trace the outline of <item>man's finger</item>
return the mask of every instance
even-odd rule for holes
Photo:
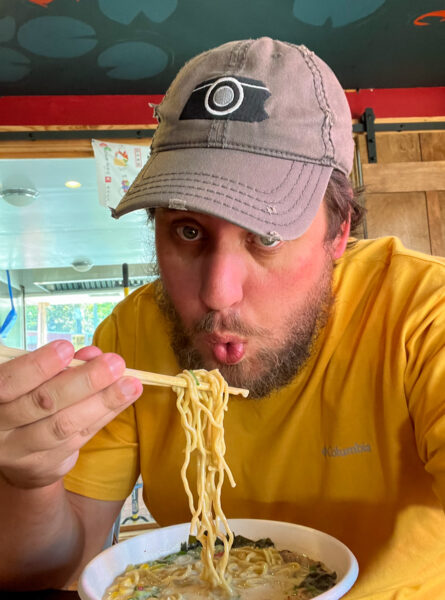
[[[6,433],[7,442],[5,446],[6,451],[2,455],[0,461],[3,476],[13,485],[20,488],[29,488],[46,486],[59,480],[74,466],[80,449],[99,431],[140,396],[143,388],[141,382],[135,378],[125,377],[116,382],[105,391],[64,410],[62,418],[59,413],[51,417]]]
[[[60,450],[68,456],[80,448],[96,433],[106,424],[138,398],[142,392],[142,385],[140,381],[131,377],[123,377],[100,393],[85,399],[54,414],[44,419],[17,429],[8,434],[8,455],[13,456],[17,460],[45,451],[52,452],[65,446],[66,450]]]
[[[101,350],[95,346],[86,346],[77,351],[74,356],[76,360],[77,359],[87,361],[92,359],[102,354]]]
[[[53,378],[13,402],[0,404],[0,430],[4,431],[24,426],[48,417],[67,407],[96,394],[108,387],[121,376],[125,368],[125,363],[121,357],[112,353],[102,354],[80,366],[73,367],[65,370]]]
[[[0,365],[0,403],[5,402],[9,402],[21,396],[30,392],[65,369],[74,356],[74,348],[67,340],[58,340],[31,352]]]

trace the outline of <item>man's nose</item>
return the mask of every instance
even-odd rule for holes
[[[220,311],[234,306],[241,302],[243,298],[243,290],[247,272],[247,265],[240,253],[221,249],[219,250],[213,250],[208,253],[202,263],[201,282],[200,298],[209,310]]]

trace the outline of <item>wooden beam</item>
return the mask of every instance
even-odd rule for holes
[[[445,161],[426,161],[422,162],[375,163],[365,164],[362,165],[364,185],[367,192],[372,193],[406,192],[423,191],[434,191],[445,190]]]
[[[0,143],[0,159],[6,159],[37,158],[73,158],[94,157],[93,149],[91,143],[91,139],[68,139],[66,140],[46,140],[24,141],[4,141]],[[115,139],[106,137],[106,142],[137,145],[144,146],[151,144],[151,139],[129,138],[123,138]],[[96,139],[101,139],[99,135]]]
[[[367,194],[366,198],[367,214],[367,227],[369,239],[384,236],[396,236],[400,238],[406,247],[429,254],[431,253],[431,243],[428,222],[425,192],[404,192],[400,193],[383,193]]]
[[[31,127],[19,126],[0,126],[0,132],[24,132],[29,133],[47,131],[57,131],[61,132],[80,131],[85,132],[86,137],[81,139],[70,139],[36,140],[6,140],[0,142],[0,159],[38,158],[81,158],[94,156],[91,141],[93,134],[96,139],[100,139],[100,131],[127,130],[137,131],[157,128],[153,125],[141,124],[132,125],[124,124],[125,125],[91,126],[35,126]],[[129,138],[112,138],[107,136],[106,141],[117,143],[145,146],[151,145],[151,138],[135,138],[129,133]],[[94,132],[91,137],[87,137],[89,131]]]

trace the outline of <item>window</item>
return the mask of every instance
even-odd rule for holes
[[[122,293],[104,296],[99,296],[92,294],[51,295],[27,297],[25,306],[26,322],[26,350],[32,350],[56,339],[66,339],[73,343],[76,350],[84,346],[91,344],[94,332],[99,323],[111,313],[114,307],[123,297]]]

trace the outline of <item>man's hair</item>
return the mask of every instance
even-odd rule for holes
[[[354,233],[362,223],[366,210],[361,202],[363,191],[362,189],[354,189],[348,177],[338,170],[334,168],[324,196],[328,224],[325,242],[333,241],[341,231],[342,224],[349,219],[349,215],[351,220],[351,233]],[[149,221],[153,221],[155,213],[155,208],[150,208],[146,210]]]
[[[337,169],[334,169],[328,184],[324,198],[328,225],[325,242],[334,240],[341,231],[341,227],[345,221],[348,221],[349,215],[351,222],[351,233],[356,232],[363,220],[366,210],[362,203],[363,189],[354,189],[348,177]]]

